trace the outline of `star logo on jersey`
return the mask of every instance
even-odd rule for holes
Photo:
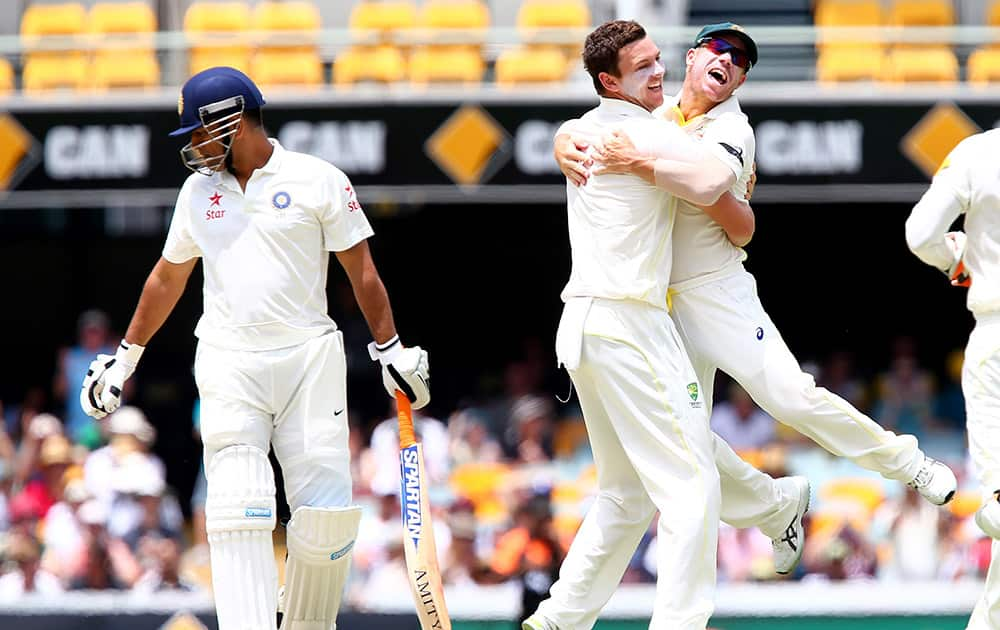
[[[212,206],[220,206],[220,202],[222,197],[223,196],[216,191],[213,195],[209,197]]]
[[[361,210],[361,206],[359,202],[356,198],[356,194],[352,186],[346,186],[344,189],[348,196],[349,200],[347,204],[347,207],[350,212]]]

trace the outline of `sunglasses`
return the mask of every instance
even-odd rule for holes
[[[721,55],[728,52],[733,63],[748,72],[752,66],[752,63],[748,53],[725,40],[717,38],[708,37],[698,41],[698,46],[707,48],[716,55]]]

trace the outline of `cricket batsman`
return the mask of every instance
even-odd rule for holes
[[[390,303],[366,242],[373,233],[348,178],[334,166],[315,157],[289,151],[267,135],[262,120],[263,96],[248,76],[232,68],[215,66],[193,76],[182,87],[178,108],[181,126],[170,135],[191,137],[181,152],[184,163],[194,171],[181,188],[162,254],[145,283],[135,312],[115,356],[101,355],[91,364],[79,395],[85,412],[99,419],[119,408],[124,382],[133,374],[146,346],[176,305],[199,258],[204,262],[204,312],[196,327],[195,375],[200,397],[207,493],[206,514],[213,587],[220,630],[275,630],[278,589],[272,542],[276,516],[275,482],[267,451],[272,447],[282,468],[291,517],[288,525],[283,630],[333,630],[362,511],[352,501],[349,461],[345,351],[343,337],[328,314],[325,292],[330,251],[344,269],[374,338],[371,350],[383,366],[383,379],[390,397],[403,390],[417,409],[429,401],[428,357],[420,347],[403,347],[397,335]]]

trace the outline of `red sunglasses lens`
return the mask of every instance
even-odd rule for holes
[[[750,65],[749,56],[743,51],[737,48],[725,40],[717,39],[712,39],[707,41],[705,45],[715,54],[720,55],[728,52],[733,63],[738,66],[744,69],[748,69]]]

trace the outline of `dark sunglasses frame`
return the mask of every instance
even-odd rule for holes
[[[717,55],[721,55],[728,52],[733,63],[747,71],[751,69],[753,64],[748,53],[723,39],[709,36],[703,38],[697,42],[698,47],[706,47],[712,52]]]

